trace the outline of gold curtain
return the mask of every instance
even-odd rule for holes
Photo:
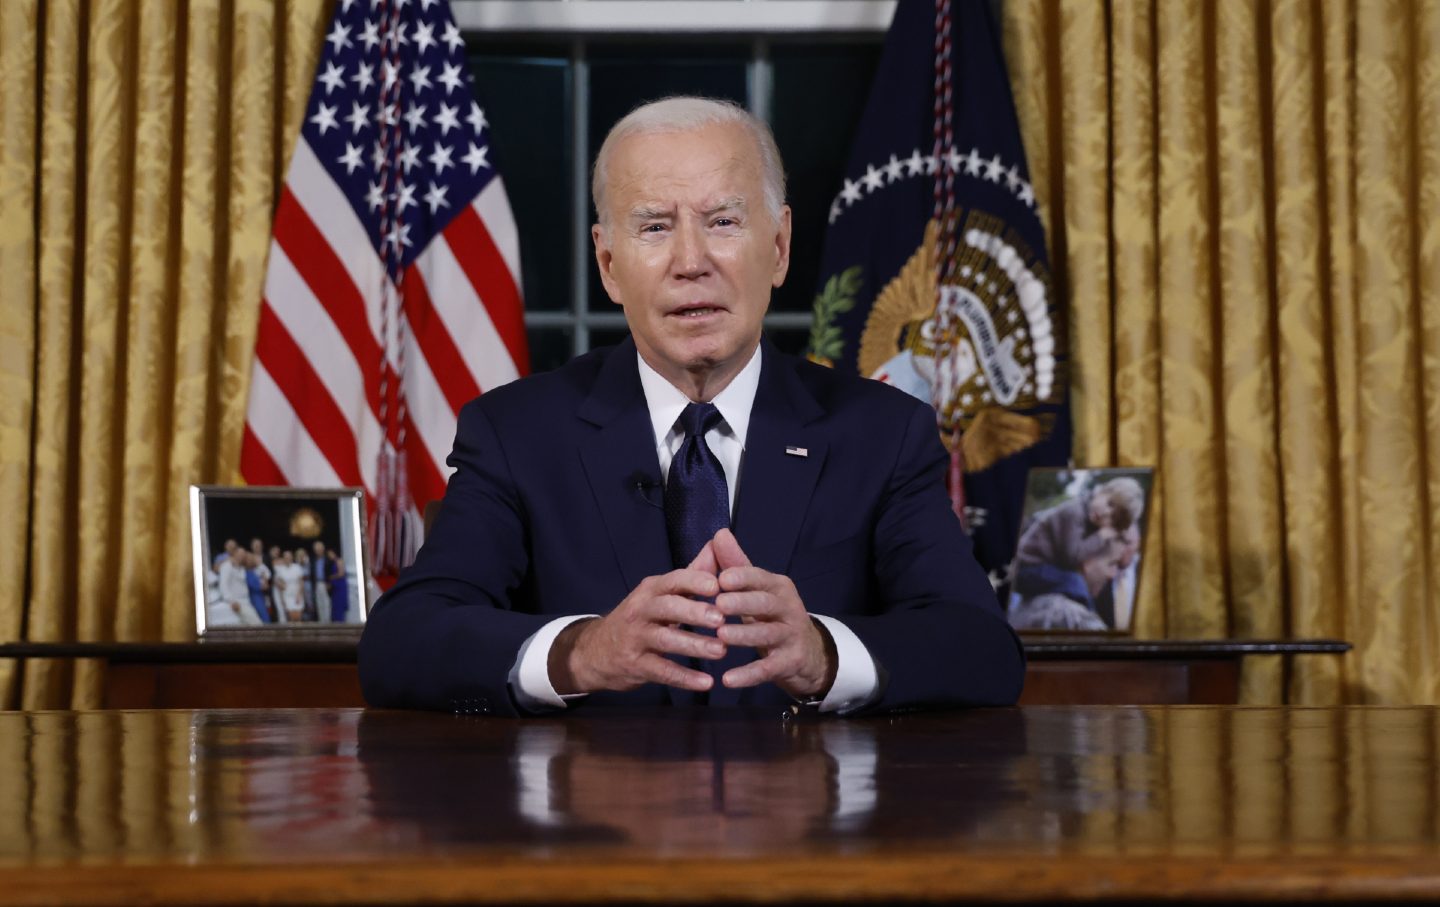
[[[271,220],[284,167],[300,125],[331,4],[328,0],[201,0],[135,3],[129,0],[5,0],[0,5],[0,513],[0,640],[63,641],[185,640],[194,636],[187,487],[192,482],[234,481]],[[0,661],[0,706],[84,707],[98,704],[100,685],[93,666],[82,662],[74,678],[62,661],[28,662],[20,679],[12,661]]]
[[[1137,611],[1138,633],[1150,637],[1341,637],[1355,644],[1348,657],[1299,657],[1288,675],[1274,659],[1249,659],[1241,688],[1245,702],[1440,702],[1440,215],[1440,3],[1397,0],[1005,0],[1006,53],[1038,197],[1043,203],[1060,292],[1069,302],[1077,463],[1157,465],[1161,503],[1153,514]]]

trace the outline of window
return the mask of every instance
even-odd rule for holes
[[[455,15],[467,41],[478,97],[494,130],[490,156],[503,176],[520,235],[527,326],[533,371],[548,370],[595,346],[617,342],[627,334],[623,315],[605,294],[596,275],[589,232],[593,217],[588,168],[609,126],[638,103],[677,93],[699,94],[734,99],[770,122],[786,166],[795,233],[791,268],[785,284],[774,294],[765,330],[782,350],[799,353],[805,346],[829,205],[839,187],[894,2],[781,0],[666,2],[659,0],[582,0],[522,3],[455,0]]]

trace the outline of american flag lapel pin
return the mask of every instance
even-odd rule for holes
[[[787,446],[785,448],[785,452],[787,455],[799,457],[803,458],[808,457],[808,449],[803,447],[793,446]]]

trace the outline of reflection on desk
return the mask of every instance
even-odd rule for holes
[[[788,843],[825,830],[853,830],[874,812],[876,784],[876,736],[871,726],[841,722],[790,726],[777,722],[680,721],[647,722],[623,737],[612,733],[620,727],[577,723],[524,724],[514,734],[514,800],[520,820],[543,829],[582,829],[663,852],[752,848]],[[361,755],[381,791],[387,778],[414,777],[403,765],[407,759],[428,761],[428,754],[400,753],[381,744],[363,747]],[[416,800],[406,791],[389,802],[399,816],[416,817]],[[444,803],[451,791],[423,790],[418,802]],[[378,730],[362,720],[361,740],[372,739]],[[712,821],[696,822],[696,815],[711,814]]]
[[[895,898],[1381,898],[1440,893],[1436,710],[1428,709],[1073,708],[992,710],[851,720],[781,720],[777,715],[671,711],[530,721],[355,710],[0,713],[0,903],[184,903],[546,900],[556,902]]]

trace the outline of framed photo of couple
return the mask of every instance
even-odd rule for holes
[[[1154,474],[1152,467],[1031,469],[1028,477],[1016,554],[1010,573],[1010,590],[1006,608],[1008,622],[1018,631],[1117,634],[1132,633]]]
[[[318,631],[357,630],[367,616],[367,576],[363,545],[365,508],[362,488],[319,489],[271,487],[190,486],[190,496],[195,578],[197,634],[203,638],[309,635]]]

